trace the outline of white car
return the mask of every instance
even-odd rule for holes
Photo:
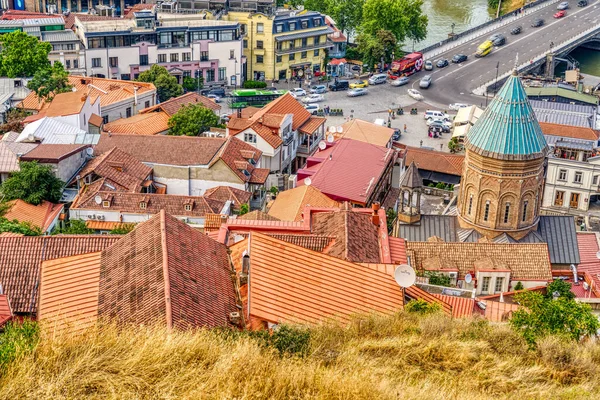
[[[402,86],[409,83],[409,78],[407,77],[399,77],[396,79],[391,81],[391,86]]]
[[[303,98],[302,100],[305,104],[316,103],[320,102],[324,100],[324,98],[322,95],[318,94],[310,94]]]
[[[432,124],[439,124],[444,126],[450,128],[452,127],[452,123],[451,123],[445,119],[435,119],[431,118],[426,120],[426,125],[428,126]]]
[[[307,94],[305,90],[301,88],[294,88],[290,90],[290,93],[295,97],[299,97],[306,96],[306,94]]]
[[[221,98],[218,96],[213,94],[209,94],[205,96],[211,99],[216,103],[220,103],[221,102]]]
[[[450,104],[449,107],[450,110],[454,110],[456,111],[460,109],[461,108],[469,107],[470,105],[459,103],[452,103],[454,104]]]

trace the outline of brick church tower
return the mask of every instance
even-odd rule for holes
[[[465,142],[466,150],[465,162],[463,168],[458,204],[459,222],[462,228],[474,229],[491,240],[504,233],[517,240],[521,239],[537,227],[544,183],[544,163],[548,147],[539,124],[529,103],[523,86],[515,71],[508,79],[480,118],[469,131]]]

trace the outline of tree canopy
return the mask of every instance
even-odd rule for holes
[[[189,104],[179,109],[168,121],[170,135],[179,135],[196,136],[206,131],[211,127],[215,127],[219,124],[220,118],[211,110],[198,104]]]
[[[137,80],[143,82],[153,83],[157,90],[157,94],[161,103],[171,98],[179,96],[183,94],[183,87],[177,83],[177,79],[168,72],[166,68],[154,63],[150,69],[141,73]]]
[[[63,93],[71,91],[72,87],[68,81],[68,73],[60,62],[56,61],[51,67],[42,69],[35,73],[32,80],[26,86],[31,90],[35,92],[39,99],[52,100],[56,94]]]
[[[64,183],[59,178],[55,177],[50,166],[39,165],[36,161],[30,162],[20,162],[20,171],[12,173],[10,177],[0,186],[0,190],[4,196],[5,201],[20,199],[28,203],[36,205],[40,204],[44,200],[56,203],[60,200]]]
[[[364,0],[304,0],[304,8],[314,11],[317,11],[328,15],[335,21],[337,28],[346,33],[351,33],[357,30],[361,22],[363,9]]]
[[[399,53],[399,50],[395,36],[391,31],[385,30],[379,30],[375,36],[366,33],[362,33],[357,37],[358,49],[363,56],[363,60],[371,65],[380,62],[382,57],[386,60],[390,60],[393,53]]]
[[[0,35],[0,76],[5,76],[10,78],[23,77],[33,77],[37,71],[48,69],[50,65],[48,55],[52,48],[51,44],[47,42],[41,42],[35,37],[20,31],[14,31],[12,32]]]
[[[423,0],[366,0],[363,6],[362,15],[362,22],[360,26],[361,33],[374,36],[381,30],[386,30],[392,32],[396,39],[397,43],[405,42],[405,39],[420,40],[424,39],[426,35],[428,19],[422,12]]]

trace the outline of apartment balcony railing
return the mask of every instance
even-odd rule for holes
[[[319,142],[323,139],[323,135],[321,132],[320,134],[311,139],[310,146],[308,146],[308,138],[303,145],[298,146],[297,153],[298,155],[307,156],[314,154],[314,153],[318,147]]]
[[[294,47],[294,48],[276,49],[275,52],[276,55],[283,55],[292,53],[296,53],[306,51],[313,51],[319,49],[332,48],[333,44],[330,40],[325,42],[314,45]]]

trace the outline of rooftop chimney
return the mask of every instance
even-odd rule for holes
[[[380,208],[380,203],[378,202],[373,202],[372,204],[372,208],[376,213]]]
[[[372,221],[374,225],[379,226],[380,224],[380,218],[377,212],[375,210],[374,213],[372,215]]]

